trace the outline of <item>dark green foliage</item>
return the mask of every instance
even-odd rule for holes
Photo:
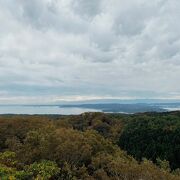
[[[157,158],[164,159],[169,161],[172,168],[180,168],[180,114],[165,114],[161,113],[163,114],[158,114],[136,115],[128,122],[127,122],[122,134],[119,140],[119,146],[135,157],[136,159],[140,160],[145,157],[154,161],[155,163]]]

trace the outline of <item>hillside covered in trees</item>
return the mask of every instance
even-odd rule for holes
[[[130,115],[116,114],[92,113],[86,113],[79,115],[66,116],[54,115],[32,115],[4,115],[0,116],[0,179],[6,180],[10,179],[27,180],[32,179],[76,180],[74,179],[96,180],[154,180],[180,180],[180,112],[172,112],[170,113],[146,113]]]

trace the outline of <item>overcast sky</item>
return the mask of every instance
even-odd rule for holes
[[[70,0],[0,0],[0,104],[7,103],[50,103],[57,102],[61,100],[77,100],[103,98],[119,98],[123,99],[134,98],[167,98],[180,99],[180,0]]]

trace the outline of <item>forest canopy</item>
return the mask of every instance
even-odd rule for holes
[[[37,179],[60,179],[67,180],[82,179],[91,180],[95,179],[102,180],[114,180],[118,179],[127,180],[150,179],[157,180],[161,179],[174,180],[180,180],[180,112],[175,112],[171,113],[147,113],[130,115],[116,114],[92,113],[86,113],[79,115],[70,116],[50,115],[4,115],[0,116],[0,179],[16,179],[20,180]]]

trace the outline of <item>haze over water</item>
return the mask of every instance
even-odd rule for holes
[[[0,114],[61,114],[66,115],[75,114],[73,115],[80,114],[86,112],[96,112],[99,111],[94,109],[78,108],[73,108],[75,107],[69,108],[61,108],[58,106],[32,106],[14,105],[4,105],[6,106],[1,105],[0,108]]]
[[[0,114],[51,114],[72,115],[82,114],[80,113],[89,112],[99,112],[118,113],[129,113],[127,114],[142,112],[159,112],[172,111],[176,111],[180,110],[180,104],[175,104],[171,103],[173,104],[92,104],[66,105],[0,105]]]

